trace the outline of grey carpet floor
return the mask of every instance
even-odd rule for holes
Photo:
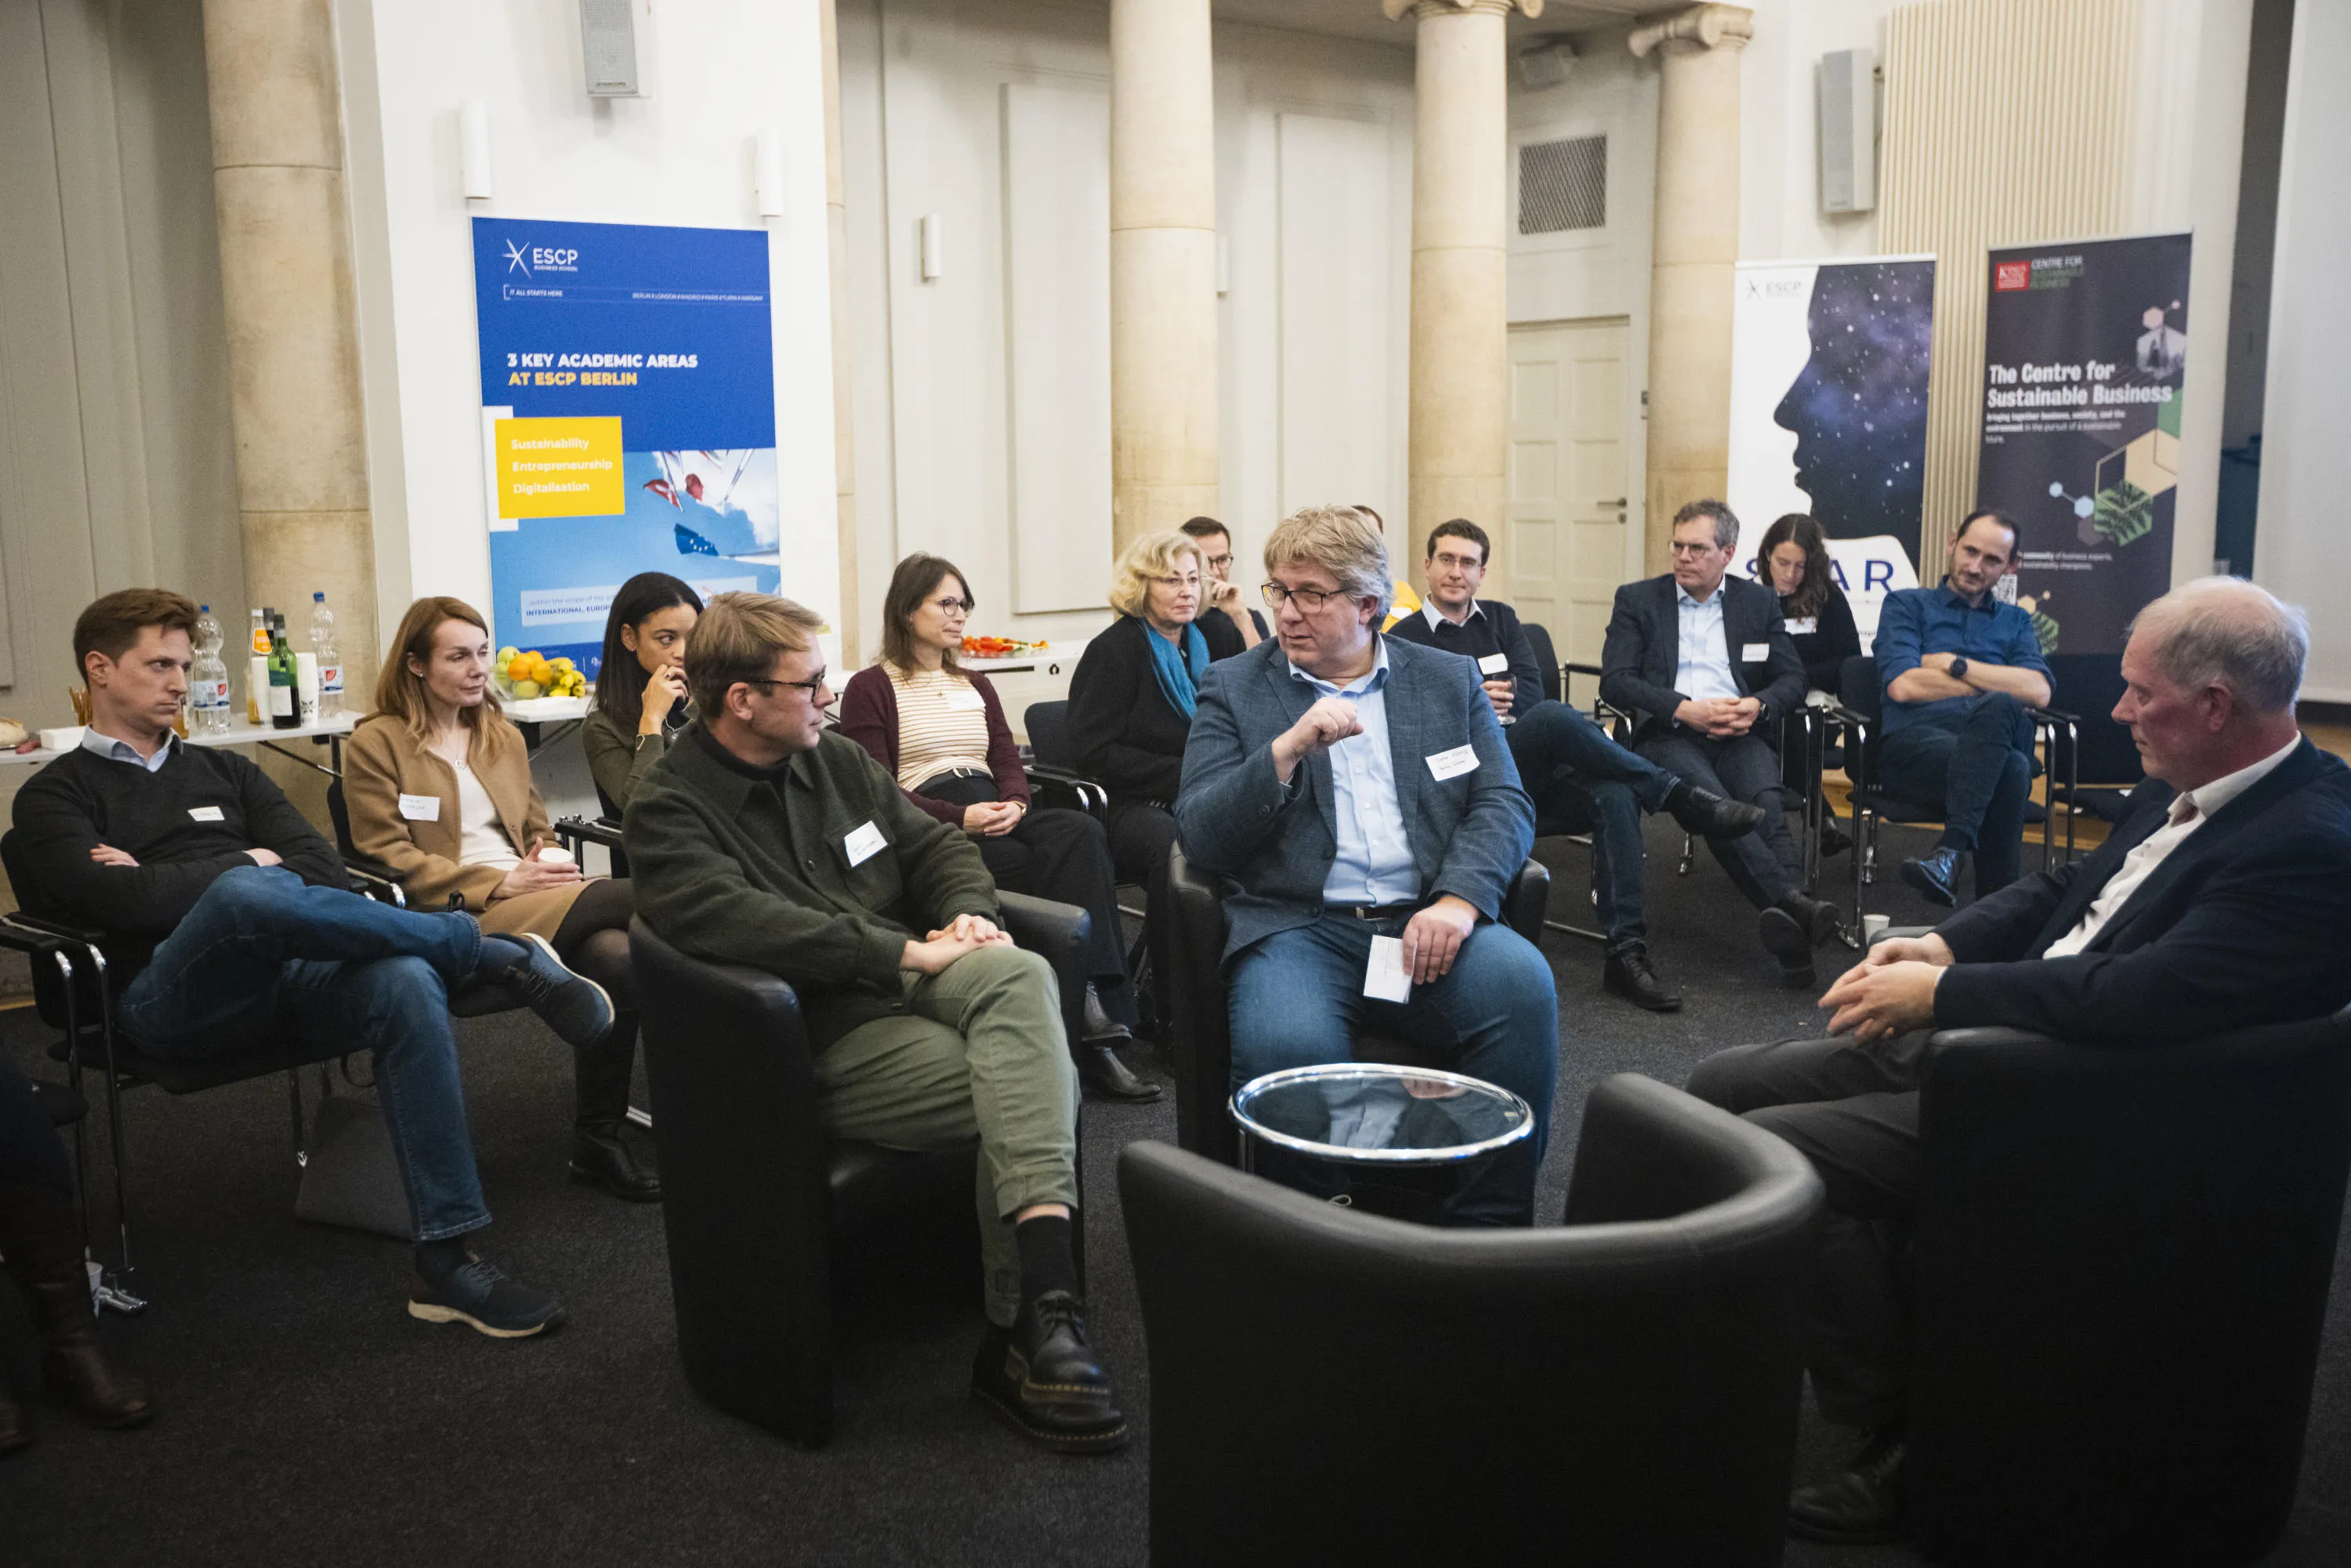
[[[1115,1458],[1069,1460],[1034,1451],[986,1416],[964,1393],[980,1319],[972,1295],[863,1291],[844,1304],[839,1435],[827,1450],[803,1453],[700,1403],[678,1370],[659,1210],[622,1205],[564,1179],[571,1084],[568,1052],[532,1020],[505,1017],[462,1026],[469,1109],[496,1224],[486,1249],[516,1276],[559,1291],[572,1322],[548,1340],[508,1344],[411,1322],[401,1310],[405,1250],[393,1242],[298,1222],[283,1080],[241,1085],[181,1102],[141,1090],[127,1104],[141,1279],[152,1309],[107,1326],[153,1382],[160,1416],[137,1434],[98,1434],[42,1406],[38,1446],[0,1466],[0,1564],[317,1563],[1142,1563],[1146,1554],[1150,1387],[1114,1183],[1117,1149],[1136,1138],[1174,1138],[1173,1103],[1088,1112],[1089,1260],[1097,1335],[1137,1418],[1139,1441]],[[1583,1097],[1602,1076],[1630,1070],[1677,1084],[1709,1050],[1817,1028],[1815,994],[1785,991],[1755,940],[1753,917],[1708,859],[1677,876],[1680,835],[1652,821],[1650,909],[1656,959],[1687,1002],[1681,1014],[1655,1018],[1600,993],[1598,949],[1559,935],[1544,944],[1559,977],[1563,1069],[1539,1213],[1559,1214]],[[2351,1246],[2341,1254],[2294,1525],[2269,1563],[2286,1568],[2351,1564]],[[23,1386],[37,1371],[36,1349],[15,1291],[0,1289],[0,1348]],[[1917,1562],[1907,1548],[1827,1549],[1792,1542],[1790,1564],[1888,1568]],[[1555,917],[1573,917],[1585,883],[1583,851],[1553,842]],[[1799,1474],[1827,1469],[1845,1438],[1806,1416]],[[0,1046],[33,1065],[43,1031],[24,1010],[0,1016]],[[1931,913],[1890,878],[1870,890],[1869,907],[1906,923]],[[1565,1542],[1512,1553],[1536,1561],[1575,1561]],[[1886,861],[1920,841],[1889,831]]]

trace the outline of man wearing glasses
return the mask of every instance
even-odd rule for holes
[[[1246,606],[1242,587],[1232,580],[1233,548],[1229,533],[1218,519],[1199,515],[1181,524],[1181,531],[1197,543],[1205,573],[1206,606],[1196,619],[1213,662],[1242,653],[1266,641],[1270,634],[1262,612]]]
[[[1759,939],[1781,965],[1782,983],[1792,988],[1814,984],[1813,950],[1836,930],[1835,908],[1803,894],[1800,857],[1785,823],[1781,760],[1774,743],[1782,717],[1804,699],[1804,672],[1771,589],[1727,575],[1739,537],[1739,520],[1725,504],[1709,498],[1684,506],[1673,520],[1671,573],[1619,587],[1604,638],[1601,697],[1639,716],[1634,750],[1699,789],[1765,808],[1765,818],[1750,835],[1709,835],[1708,845],[1740,890],[1760,912]]]
[[[698,958],[764,968],[798,988],[813,1048],[820,1113],[841,1136],[912,1151],[950,1147],[977,1137],[987,1328],[974,1368],[973,1391],[1029,1437],[1061,1452],[1102,1452],[1124,1446],[1127,1434],[1110,1378],[1090,1348],[1074,1259],[1076,1074],[1064,1042],[1054,972],[1040,956],[1016,948],[1000,927],[994,880],[964,833],[921,810],[861,746],[825,728],[831,702],[815,613],[779,598],[736,591],[715,597],[696,625],[686,667],[699,717],[638,786],[623,822],[639,915],[665,939]]]
[[[1449,1067],[1519,1093],[1536,1113],[1535,1135],[1508,1148],[1449,1207],[1458,1225],[1526,1226],[1549,1124],[1559,1051],[1557,998],[1548,962],[1499,919],[1503,896],[1532,844],[1534,815],[1475,668],[1458,657],[1382,636],[1393,575],[1381,531],[1358,507],[1321,506],[1293,515],[1276,528],[1264,552],[1276,641],[1207,669],[1188,739],[1176,814],[1186,859],[1242,884],[1226,902],[1233,1086],[1280,1069],[1352,1061],[1355,1036],[1366,1027],[1433,1052]]]

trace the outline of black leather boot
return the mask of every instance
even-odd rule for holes
[[[0,1184],[0,1254],[5,1254],[7,1270],[26,1294],[45,1346],[44,1375],[53,1394],[70,1396],[89,1424],[103,1428],[129,1427],[144,1423],[152,1415],[148,1388],[100,1336],[92,1303],[81,1240],[70,1199],[48,1187],[21,1183]]]
[[[658,1173],[640,1164],[623,1137],[622,1122],[614,1120],[576,1124],[574,1149],[568,1167],[573,1181],[599,1186],[616,1197],[630,1202],[658,1202],[663,1196]]]
[[[6,1374],[5,1364],[0,1364],[0,1458],[29,1446],[33,1436]]]
[[[1082,1007],[1082,1040],[1085,1043],[1115,1047],[1132,1040],[1134,1036],[1130,1029],[1109,1015],[1101,999],[1097,985],[1090,980],[1085,986]]]
[[[1730,800],[1677,779],[1665,797],[1662,807],[1686,831],[1702,837],[1731,839],[1750,833],[1765,820],[1765,810],[1761,807]]]
[[[1606,958],[1604,975],[1604,989],[1649,1011],[1661,1012],[1679,1010],[1682,999],[1665,987],[1652,969],[1646,949],[1635,947]]]
[[[1112,1047],[1089,1040],[1073,1048],[1083,1092],[1095,1099],[1134,1103],[1153,1103],[1162,1098],[1162,1087],[1139,1077],[1124,1064]]]
[[[1955,907],[1957,884],[1965,852],[1953,846],[1938,846],[1921,860],[1903,860],[1898,868],[1902,881],[1932,902],[1946,907]]]
[[[975,1361],[973,1392],[1020,1432],[1051,1449],[1074,1453],[1103,1453],[1125,1447],[1130,1437],[1109,1375],[1093,1355],[1088,1343],[1081,1299],[1065,1291],[1050,1291],[1026,1302],[1011,1330],[988,1325]]]
[[[1791,1499],[1788,1525],[1792,1533],[1811,1540],[1846,1543],[1877,1543],[1903,1540],[1908,1533],[1904,1484],[1907,1444],[1901,1430],[1887,1428],[1872,1432],[1846,1469],[1824,1482],[1795,1490]]]
[[[633,1066],[637,1018],[633,1011],[620,1013],[610,1034],[599,1044],[575,1050],[576,1116],[574,1150],[568,1167],[573,1181],[599,1186],[627,1202],[657,1202],[663,1195],[656,1172],[639,1162],[624,1139],[624,1122]]]

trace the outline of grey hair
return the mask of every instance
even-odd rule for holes
[[[2309,642],[2307,616],[2302,608],[2285,603],[2259,586],[2237,577],[2210,576],[2179,585],[2144,608],[2133,621],[2131,631],[2146,631],[2154,640],[2154,657],[2167,680],[2191,692],[2215,683],[2225,685],[2248,709],[2266,715],[2291,711],[2301,685]]]
[[[1280,522],[1266,542],[1262,558],[1269,574],[1281,566],[1300,564],[1316,565],[1330,572],[1348,597],[1375,599],[1381,617],[1387,613],[1394,598],[1394,577],[1384,531],[1364,509],[1351,506],[1334,505],[1304,507]]]
[[[1677,511],[1673,519],[1669,534],[1686,522],[1709,517],[1713,520],[1717,549],[1728,550],[1735,547],[1740,534],[1740,524],[1735,514],[1726,503],[1714,498],[1705,498],[1687,504]]]

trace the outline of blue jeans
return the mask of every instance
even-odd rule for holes
[[[1980,694],[1957,709],[1923,712],[1884,738],[1879,753],[1881,781],[1888,793],[1925,803],[1941,802],[1946,828],[1938,846],[1974,852],[1976,897],[1980,898],[2015,881],[2021,873],[2022,829],[2032,779],[2033,726],[2024,705],[2006,693]]]
[[[1757,910],[1769,908],[1802,889],[1802,860],[1787,827],[1785,814],[1792,805],[1783,788],[1782,758],[1760,732],[1715,740],[1694,731],[1679,729],[1651,735],[1638,743],[1643,755],[1691,785],[1765,810],[1763,821],[1752,832],[1732,839],[1708,837],[1708,845],[1733,883]]]
[[[413,913],[342,891],[307,885],[292,871],[257,866],[232,869],[214,881],[129,986],[117,1009],[121,1025],[149,1054],[194,1061],[245,1047],[268,1033],[349,1043],[350,1050],[372,1050],[380,1098],[408,1197],[418,1240],[438,1240],[489,1224],[472,1151],[447,1002],[448,989],[474,973],[483,936],[470,915]]]
[[[1539,832],[1591,832],[1595,891],[1609,957],[1645,947],[1643,814],[1661,810],[1677,777],[1623,747],[1581,710],[1549,699],[1532,706],[1503,731],[1524,785],[1536,804]]]
[[[1402,1039],[1445,1061],[1445,1066],[1513,1092],[1527,1101],[1537,1117],[1532,1136],[1505,1149],[1450,1207],[1454,1224],[1493,1226],[1531,1224],[1535,1177],[1545,1149],[1557,1068],[1560,1016],[1552,972],[1538,950],[1509,927],[1481,922],[1463,945],[1452,969],[1437,982],[1415,987],[1406,1004],[1374,1000],[1362,994],[1373,935],[1400,935],[1403,920],[1371,924],[1345,915],[1326,915],[1307,925],[1270,936],[1232,959],[1229,997],[1233,1088],[1280,1069],[1354,1061],[1355,1035],[1366,1029]]]

